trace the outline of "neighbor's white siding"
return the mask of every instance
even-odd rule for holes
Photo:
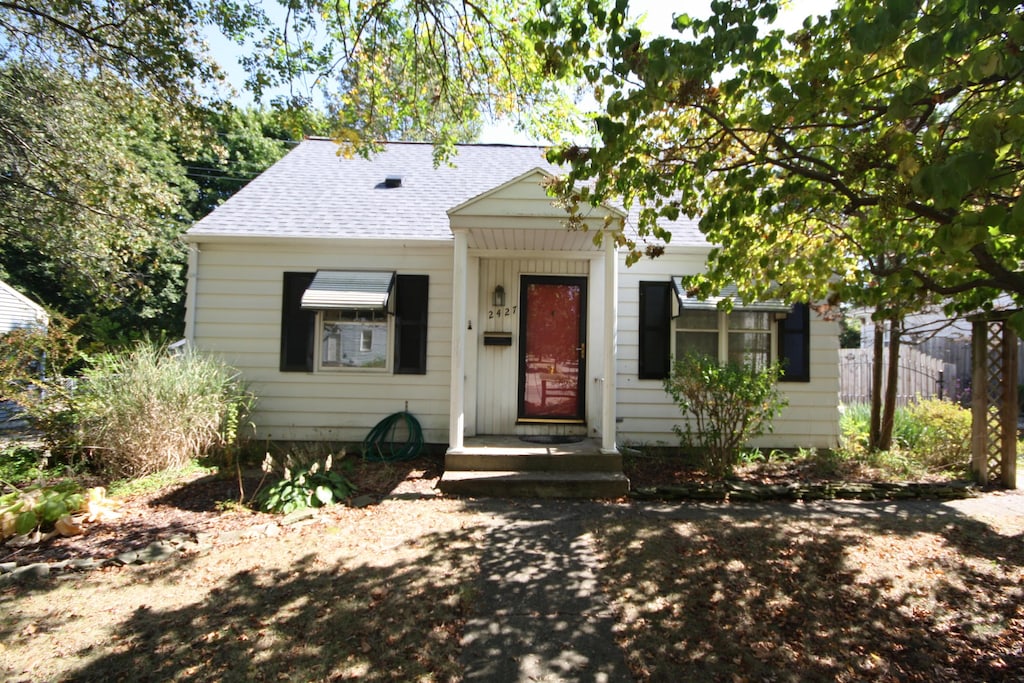
[[[427,442],[447,443],[451,342],[451,245],[386,241],[360,243],[302,240],[250,243],[235,240],[231,243],[200,243],[195,258],[200,278],[189,277],[189,337],[196,347],[215,353],[242,372],[258,399],[254,421],[260,439],[360,442],[375,424],[392,413],[407,409],[421,422]],[[424,274],[429,276],[427,375],[364,371],[280,372],[279,367],[283,272],[312,272],[318,269],[394,270],[400,274]]]
[[[672,427],[682,421],[680,413],[665,392],[661,380],[638,380],[639,333],[639,282],[644,281],[666,281],[673,275],[695,274],[703,269],[706,252],[669,250],[664,256],[654,259],[644,259],[629,268],[620,266],[620,280],[617,396],[619,445],[678,445]],[[762,437],[752,445],[783,448],[804,447],[829,448],[838,444],[839,386],[837,357],[839,329],[837,323],[822,320],[811,311],[811,337],[810,382],[786,382],[779,385],[790,404],[774,422],[774,432]]]
[[[15,329],[31,327],[37,325],[46,326],[48,318],[43,308],[4,282],[0,281],[0,334],[5,334]]]

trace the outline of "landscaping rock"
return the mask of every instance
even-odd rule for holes
[[[318,514],[316,508],[305,508],[289,513],[282,518],[280,524],[283,526],[291,525],[314,517]]]
[[[377,503],[376,498],[370,495],[361,495],[354,498],[349,502],[349,506],[355,508],[363,508]]]
[[[119,554],[113,558],[114,562],[121,565],[126,565],[136,563],[139,558],[139,551],[128,551]]]
[[[95,568],[99,566],[100,562],[94,558],[78,558],[70,561],[68,567],[71,569],[82,571],[87,571]]]
[[[46,563],[35,563],[15,568],[10,574],[12,579],[21,581],[28,580],[36,580],[48,577],[50,574],[50,566]]]
[[[697,483],[642,488],[632,491],[630,495],[637,500],[654,500],[681,501],[685,500],[708,501],[757,502],[776,500],[793,500],[812,501],[837,499],[856,500],[959,499],[974,496],[978,487],[968,482],[934,483],[894,483],[830,482],[814,484],[787,484],[763,485],[747,482]]]
[[[174,546],[167,542],[153,542],[138,553],[137,562],[142,563],[148,563],[157,562],[169,559],[177,554],[177,550]]]

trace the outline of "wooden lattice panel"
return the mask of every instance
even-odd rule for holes
[[[1011,488],[1016,485],[1017,399],[1017,340],[1015,332],[1004,319],[975,319],[973,327],[973,383],[974,393],[972,401],[972,468],[980,482],[991,485],[1000,483]]]
[[[1003,345],[1003,333],[1004,322],[994,322],[987,325],[986,346],[986,376],[985,381],[986,397],[986,418],[985,422],[986,440],[984,481],[988,483],[996,483],[1000,477],[1002,454],[1002,414],[1001,407],[1003,395],[1004,360]]]

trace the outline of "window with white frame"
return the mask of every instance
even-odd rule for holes
[[[427,374],[428,291],[429,279],[428,275],[353,271],[283,272],[280,371],[287,372],[338,371],[343,370],[389,371],[398,374]]]
[[[389,323],[387,311],[383,309],[363,310],[351,309],[323,310],[319,316],[320,338],[320,367],[328,368],[387,369],[389,353]]]
[[[639,353],[637,372],[639,379],[660,380],[669,375],[672,358],[688,351],[709,355],[723,361],[731,360],[762,369],[775,359],[782,365],[783,371],[780,382],[807,382],[811,381],[810,305],[799,302],[788,307],[776,301],[760,302],[754,305],[745,305],[727,289],[722,296],[733,296],[734,310],[727,315],[716,308],[721,296],[707,302],[688,296],[681,276],[667,281],[640,281],[638,331]]]
[[[773,346],[772,342],[773,314],[766,311],[735,310],[728,314],[717,310],[683,309],[675,320],[675,328],[673,356],[677,358],[688,352],[714,357],[721,362],[733,362],[758,370],[764,369],[771,363]]]

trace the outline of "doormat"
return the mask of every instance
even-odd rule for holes
[[[525,435],[519,437],[521,441],[538,444],[551,445],[556,445],[576,443],[582,442],[585,438],[584,436],[564,435]]]

